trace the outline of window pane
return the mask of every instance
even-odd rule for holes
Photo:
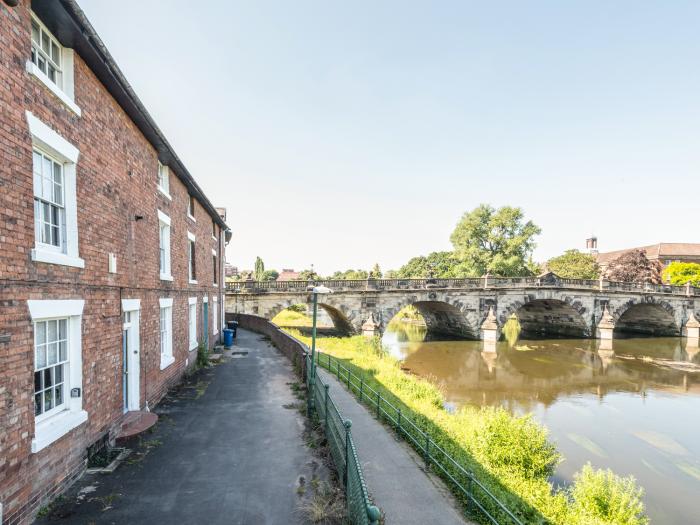
[[[52,59],[56,64],[60,66],[60,52],[58,46],[54,43],[52,41],[52,51],[51,53]]]
[[[38,43],[40,42],[40,38],[39,33],[40,33],[38,24],[33,20],[32,21],[32,40]]]
[[[41,37],[41,42],[43,51],[48,55],[50,52],[50,41],[48,36],[46,33],[42,32]]]
[[[58,338],[58,323],[55,319],[51,321],[47,321],[47,342],[55,342]]]
[[[46,62],[43,56],[42,55],[38,55],[38,61],[37,65],[42,72],[46,73]]]
[[[42,395],[41,393],[37,393],[36,395],[35,393],[35,415],[40,415],[42,412]]]
[[[44,388],[48,388],[52,386],[53,386],[52,373],[52,368],[48,368],[43,371],[43,374]]]
[[[48,69],[47,75],[52,82],[56,83],[56,70],[53,66],[49,64],[47,67]]]
[[[67,359],[67,341],[63,341],[59,343],[59,360],[62,361],[66,361]]]
[[[56,364],[58,360],[58,343],[49,343],[47,346],[47,364],[50,366]]]
[[[45,322],[39,322],[35,324],[35,344],[36,346],[40,345],[45,344],[46,340],[46,326]]]
[[[36,352],[36,359],[35,368],[38,369],[44,368],[46,365],[46,345],[37,347]]]
[[[42,382],[42,372],[39,371],[34,373],[34,391],[37,392],[42,390],[43,389]]]
[[[61,384],[55,388],[55,405],[58,406],[62,404],[63,402],[63,385]]]
[[[63,197],[62,186],[59,184],[54,184],[53,199],[55,203],[59,205],[63,205]]]
[[[58,321],[59,325],[59,338],[62,339],[66,339],[67,337],[67,319],[63,319]]]
[[[54,377],[55,381],[54,381],[56,385],[63,383],[63,371],[64,367],[63,365],[59,365],[55,367]]]
[[[53,408],[53,390],[51,389],[47,389],[49,390],[44,391],[44,411],[47,411]]]
[[[62,184],[62,167],[60,163],[55,162],[54,164],[53,162],[53,170],[54,182],[59,185]]]

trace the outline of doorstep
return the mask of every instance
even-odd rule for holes
[[[138,435],[152,427],[158,421],[158,415],[152,412],[144,411],[130,411],[125,416],[119,432],[116,437],[117,444],[121,444],[126,442],[131,438]]]

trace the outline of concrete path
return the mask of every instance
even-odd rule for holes
[[[113,474],[85,474],[61,503],[51,507],[49,514],[39,523],[160,524],[277,524],[282,525],[304,523],[304,517],[298,510],[302,490],[298,489],[300,475],[311,481],[315,475],[323,480],[326,468],[305,444],[305,416],[297,409],[300,402],[293,393],[289,383],[298,382],[288,359],[256,334],[239,329],[234,351],[249,352],[244,356],[229,358],[218,366],[198,372],[186,385],[170,393],[156,409],[160,419],[153,432],[142,436],[142,443]]]
[[[374,501],[384,513],[386,525],[422,525],[429,524],[452,525],[463,525],[472,523],[464,518],[458,508],[458,504],[443,482],[434,475],[426,472],[423,460],[405,443],[396,438],[383,424],[379,423],[367,409],[337,381],[336,377],[317,367],[318,374],[330,385],[330,393],[344,418],[349,418],[352,422],[352,434],[355,441],[369,491]]]

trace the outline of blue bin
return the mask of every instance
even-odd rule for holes
[[[233,345],[233,341],[234,331],[229,329],[223,329],[224,339],[224,346],[229,347]]]

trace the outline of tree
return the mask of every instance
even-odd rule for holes
[[[547,263],[548,269],[563,278],[578,279],[595,279],[599,278],[600,272],[600,268],[594,256],[589,254],[583,253],[575,249],[565,251],[562,255],[550,259]]]
[[[394,278],[426,278],[430,277],[443,278],[458,277],[455,273],[455,268],[459,265],[459,261],[452,252],[433,252],[426,256],[418,256],[411,259],[398,270],[393,273]]]
[[[381,270],[379,263],[375,263],[372,269],[369,274],[369,278],[370,277],[377,279],[378,279],[382,278],[383,274]]]
[[[696,263],[672,262],[663,272],[664,280],[673,285],[681,286],[689,283],[695,287],[700,287],[700,264]]]
[[[258,256],[255,261],[254,278],[257,282],[263,280],[263,275],[265,270],[264,267],[264,263],[262,259]]]
[[[656,284],[662,284],[661,273],[661,264],[657,261],[650,261],[643,250],[631,250],[624,253],[609,263],[605,273],[605,278],[610,281],[629,282],[644,282]]]
[[[276,281],[279,276],[279,272],[273,269],[269,269],[271,270],[265,270],[262,274],[262,276],[261,280],[264,281]]]
[[[483,204],[470,212],[466,212],[458,223],[450,238],[460,263],[455,270],[460,274],[477,277],[487,273],[503,276],[513,276],[532,275],[528,264],[535,246],[534,237],[542,232],[532,221],[525,221],[524,213],[521,208],[507,206],[496,209],[489,205]]]
[[[301,271],[299,275],[299,280],[317,280],[321,279],[321,276],[317,274],[314,270],[310,269],[306,269],[306,270]]]

